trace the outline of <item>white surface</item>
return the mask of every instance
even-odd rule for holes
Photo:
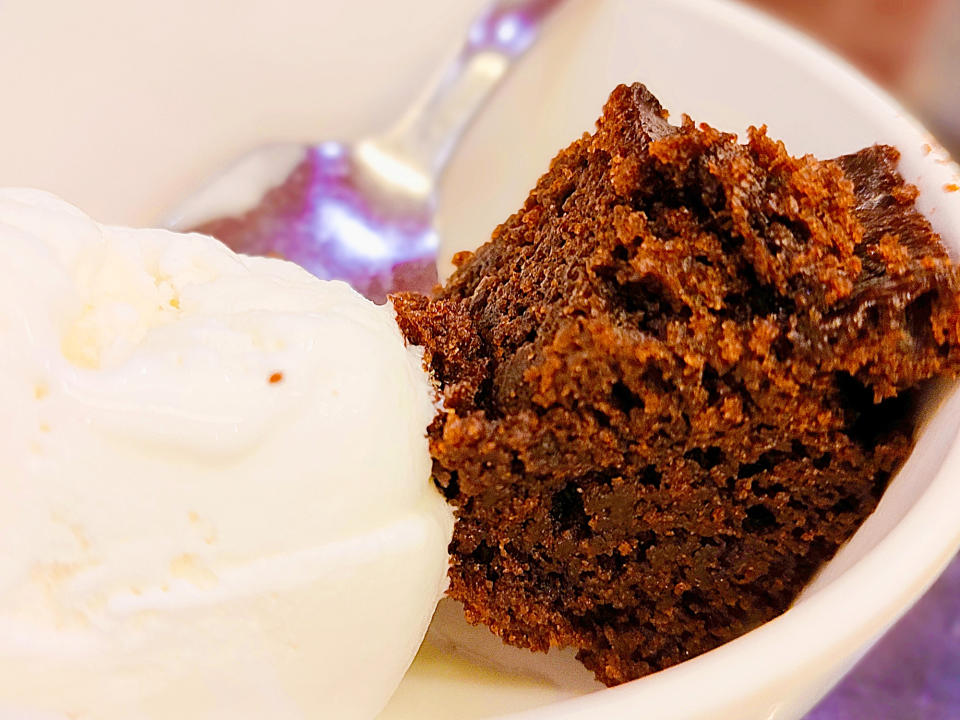
[[[0,7],[0,82],[6,102],[0,118],[0,183],[33,184],[54,189],[108,221],[144,222],[157,217],[210,172],[262,140],[354,138],[386,127],[445,54],[481,0],[380,2],[376,0],[324,0],[272,3],[261,0],[166,0],[149,4],[96,0],[49,9],[50,2],[7,0]],[[614,83],[644,80],[669,109],[734,131],[762,121],[796,153],[840,154],[876,141],[895,142],[904,153],[902,169],[922,187],[921,203],[954,251],[960,250],[960,194],[941,191],[956,175],[937,147],[925,155],[927,137],[882,94],[808,43],[740,8],[706,0],[574,0],[510,80],[465,139],[444,180],[440,229],[450,249],[477,245],[521,200],[556,150],[590,127]],[[960,542],[955,510],[960,504],[960,454],[954,442],[960,421],[960,398],[954,393],[925,429],[915,456],[894,481],[878,510],[794,609],[756,632],[693,661],[616,689],[558,703],[586,689],[575,667],[556,657],[548,681],[520,673],[493,672],[474,658],[451,655],[445,638],[470,631],[451,622],[433,629],[439,643],[426,646],[383,716],[391,720],[486,717],[543,706],[527,718],[673,718],[713,720],[786,720],[800,717],[880,632],[930,583]],[[510,652],[495,664],[513,668]]]
[[[375,306],[344,284],[320,281],[291,263],[263,258],[242,258],[207,236],[101,227],[75,209],[42,192],[0,190],[0,456],[3,467],[0,510],[0,714],[22,719],[41,709],[76,720],[369,718],[382,708],[411,662],[444,587],[453,516],[432,483],[425,430],[434,415],[433,393],[418,350],[406,347],[389,306]]]

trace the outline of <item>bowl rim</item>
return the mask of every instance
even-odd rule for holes
[[[814,668],[828,658],[850,653],[842,649],[855,646],[865,650],[931,586],[960,548],[960,525],[955,518],[960,496],[960,430],[958,426],[935,476],[898,522],[866,554],[835,579],[776,618],[742,636],[700,656],[648,676],[611,688],[529,710],[497,716],[503,720],[548,720],[625,716],[643,709],[637,701],[658,711],[658,719],[700,717],[744,699],[740,679],[748,674],[752,687],[786,685],[799,668]],[[919,121],[865,75],[817,41],[764,12],[734,0],[668,0],[675,8],[701,15],[720,25],[733,25],[796,60],[856,101],[877,109],[892,136],[930,146],[929,162],[938,162],[960,177],[960,169]],[[786,649],[792,656],[790,664],[767,661]],[[918,181],[924,194],[935,190]],[[820,688],[825,695],[831,684]]]

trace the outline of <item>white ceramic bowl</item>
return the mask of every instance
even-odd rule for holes
[[[221,162],[262,140],[348,138],[379,128],[397,112],[456,41],[482,0],[299,0],[161,0],[132,3],[121,0],[52,3],[8,0],[0,4],[0,184],[34,185],[57,192],[104,221],[147,224]],[[895,143],[903,153],[901,172],[921,188],[920,205],[958,256],[960,252],[960,194],[944,191],[958,173],[935,142],[888,97],[817,46],[749,10],[713,0],[573,0],[472,129],[444,179],[440,226],[448,250],[474,246],[521,201],[554,152],[591,125],[615,83],[643,80],[671,110],[733,131],[761,121],[794,152],[833,156],[876,142]],[[674,668],[613,689],[596,691],[566,656],[535,658],[492,648],[486,632],[464,630],[448,607],[383,718],[510,717],[535,719],[614,718],[781,720],[801,717],[930,584],[960,544],[956,510],[960,503],[960,393],[946,385],[932,395],[916,449],[866,524],[786,614],[734,642]]]

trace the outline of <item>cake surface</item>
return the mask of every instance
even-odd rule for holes
[[[443,407],[429,430],[435,478],[456,510],[449,594],[464,604],[468,620],[486,624],[508,643],[537,650],[570,645],[600,680],[610,686],[680,662],[735,638],[784,611],[809,579],[870,513],[912,445],[911,403],[922,381],[960,368],[958,275],[930,224],[914,209],[915,190],[896,173],[897,150],[879,145],[832,161],[792,157],[762,130],[751,129],[747,143],[687,119],[677,128],[645,86],[616,88],[594,132],[561,151],[524,203],[477,252],[456,257],[457,271],[433,299],[410,293],[393,298],[407,340],[422,346],[439,384]]]

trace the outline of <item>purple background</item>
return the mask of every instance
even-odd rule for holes
[[[958,556],[931,589],[808,716],[807,720],[960,720],[960,556]]]

